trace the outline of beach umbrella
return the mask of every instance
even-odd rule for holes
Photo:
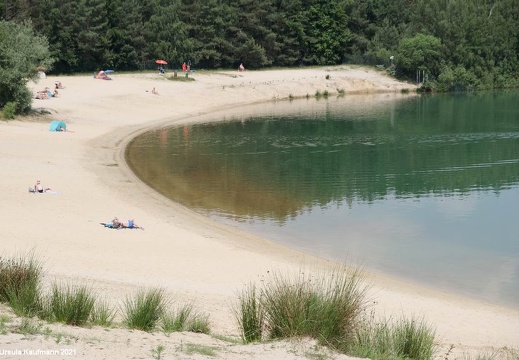
[[[154,61],[158,64],[162,64],[165,65],[168,63],[164,60],[159,60],[161,59]]]
[[[112,73],[115,71],[113,70],[106,70],[103,72],[108,73]]]

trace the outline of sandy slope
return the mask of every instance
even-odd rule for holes
[[[213,222],[165,199],[138,181],[122,161],[123,148],[131,138],[147,128],[174,122],[180,124],[234,114],[247,114],[257,110],[246,105],[315,94],[319,91],[373,94],[358,100],[376,102],[401,96],[400,90],[414,86],[395,81],[378,72],[343,66],[290,70],[205,73],[201,71],[191,74],[192,82],[169,81],[157,74],[114,75],[112,81],[95,80],[90,76],[60,77],[64,87],[58,99],[34,100],[34,108],[44,108],[52,112],[47,119],[0,122],[0,216],[2,228],[2,254],[9,256],[33,250],[44,260],[47,285],[53,280],[90,284],[116,307],[128,295],[143,287],[163,287],[179,303],[191,302],[210,315],[213,334],[237,336],[238,332],[229,307],[244,284],[260,280],[271,271],[293,272],[305,267],[317,268],[332,266],[329,263]],[[518,311],[413,286],[368,273],[368,281],[374,283],[371,298],[378,312],[387,316],[422,315],[436,328],[440,343],[439,358],[453,345],[456,352],[519,346],[519,315]],[[53,336],[0,335],[0,349],[22,349],[43,350],[68,348],[76,351],[74,358],[95,359],[152,358],[152,350],[163,344],[165,358],[198,359],[200,355],[189,355],[184,345],[192,343],[215,347],[218,359],[290,359],[304,357],[306,352],[314,350],[311,341],[243,346],[232,345],[205,335],[179,334],[169,336],[116,329],[79,329],[52,325]],[[98,224],[114,216],[124,219],[134,218],[146,231],[110,231]],[[38,195],[28,194],[27,189],[38,178],[53,190],[53,194]],[[50,119],[64,120],[73,132],[52,133],[47,130]],[[56,78],[48,78],[30,86],[35,90],[53,86]],[[58,331],[66,334],[67,341],[56,341]],[[52,359],[68,357],[50,354],[37,357]],[[16,359],[20,357],[1,354],[4,359]],[[150,93],[154,86],[160,95]]]

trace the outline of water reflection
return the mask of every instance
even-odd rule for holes
[[[152,131],[134,140],[127,151],[127,160],[139,177],[165,195],[190,207],[221,220],[229,222],[293,247],[334,259],[354,258],[373,268],[412,280],[420,281],[497,302],[519,305],[518,227],[511,217],[517,214],[519,195],[519,93],[496,93],[454,96],[399,97],[384,95],[263,105],[244,114],[227,115],[226,122],[208,123]]]

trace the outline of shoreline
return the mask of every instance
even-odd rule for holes
[[[143,183],[130,171],[124,159],[126,144],[139,133],[168,124],[189,122],[192,116],[211,117],[238,107],[245,112],[248,104],[255,104],[322,89],[330,85],[324,75],[332,73],[331,78],[345,76],[333,84],[333,88],[343,87],[350,94],[363,85],[375,93],[379,85],[391,96],[407,85],[361,68],[331,68],[256,72],[212,74],[194,73],[196,81],[188,83],[167,81],[155,74],[115,75],[111,83],[84,77],[59,77],[65,86],[60,98],[34,101],[33,107],[50,106],[53,117],[64,121],[73,133],[49,133],[48,122],[14,121],[0,124],[0,164],[12,176],[3,178],[0,193],[10,207],[4,206],[0,214],[7,224],[5,254],[36,247],[47,259],[48,278],[69,279],[93,284],[110,297],[122,297],[136,286],[162,286],[182,300],[193,301],[211,313],[214,333],[236,335],[236,327],[222,303],[227,303],[240,285],[256,279],[272,269],[295,271],[303,264],[329,267],[331,262],[284,247],[213,221],[163,197]],[[436,328],[442,347],[455,344],[456,348],[468,350],[517,346],[519,311],[409,284],[377,274],[369,274],[370,281],[376,284],[372,295],[377,303],[376,308],[386,314],[423,314]],[[111,219],[115,215],[124,219],[133,217],[145,232],[111,231],[99,226],[99,222]],[[24,190],[38,177],[44,184],[60,192],[55,196],[47,195],[36,199]],[[58,78],[49,76],[34,87],[40,87]],[[144,90],[155,86],[161,95],[155,96]],[[28,216],[33,227],[23,227]]]

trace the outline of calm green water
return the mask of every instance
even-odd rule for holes
[[[224,121],[155,130],[136,138],[127,149],[127,161],[141,179],[168,197],[209,216],[288,246],[331,259],[359,263],[365,268],[380,271],[392,276],[489,301],[519,307],[519,92],[426,96],[349,96],[324,100],[309,100],[261,105],[248,114],[226,115]]]

